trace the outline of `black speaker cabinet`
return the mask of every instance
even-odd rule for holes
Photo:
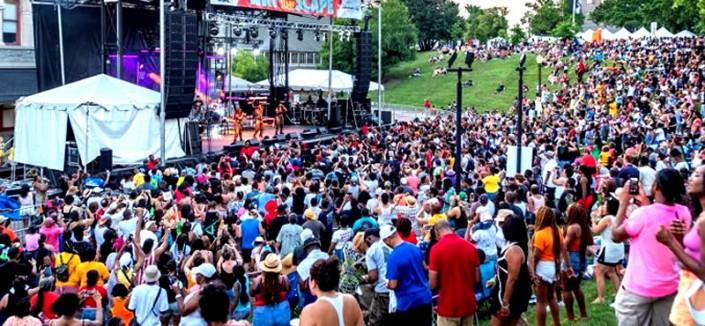
[[[113,162],[113,153],[112,149],[108,148],[101,148],[100,150],[99,165],[99,170],[102,172],[108,170],[112,170]]]

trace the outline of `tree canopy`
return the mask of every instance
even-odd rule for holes
[[[591,19],[595,22],[626,28],[633,31],[642,27],[648,27],[652,22],[656,22],[661,26],[673,31],[679,31],[685,29],[694,29],[698,24],[699,16],[696,1],[689,0],[685,1],[663,0],[606,0],[598,5],[591,15]]]
[[[542,35],[552,35],[564,37],[574,36],[572,35],[565,35],[570,31],[576,31],[578,26],[582,26],[585,16],[581,14],[575,14],[575,22],[574,27],[572,22],[573,16],[572,0],[562,0],[558,1],[550,0],[536,0],[525,4],[529,9],[522,19],[522,22],[529,25],[531,34]],[[554,35],[557,32],[564,35]],[[569,29],[567,25],[571,25]]]
[[[507,36],[508,22],[505,16],[509,13],[508,8],[504,7],[494,7],[485,9],[472,5],[467,5],[465,9],[468,13],[466,32],[466,38],[474,38],[484,42],[492,38],[500,36],[506,38]]]
[[[382,13],[382,62],[383,74],[395,65],[403,61],[414,60],[416,55],[415,47],[418,41],[417,30],[409,16],[408,10],[400,0],[387,0],[383,2]],[[354,40],[343,40],[334,34],[333,43],[333,69],[353,74],[355,66],[354,62],[356,51]],[[373,65],[372,77],[377,77],[378,32],[377,34],[378,22],[375,8],[373,8],[374,13],[370,22],[370,28],[373,38]],[[329,45],[327,41],[322,45],[321,56],[323,60],[322,67],[328,68]],[[335,24],[345,24],[346,20],[338,20]]]
[[[453,28],[460,19],[458,4],[451,0],[402,0],[408,9],[411,19],[418,30],[419,47],[421,51],[431,50],[437,41],[450,40],[453,38]],[[387,6],[388,0],[385,0],[384,6]]]
[[[269,63],[266,55],[260,55],[254,56],[252,52],[248,51],[238,51],[232,62],[232,73],[236,76],[244,79],[248,81],[255,82],[266,79],[268,77],[269,69]]]

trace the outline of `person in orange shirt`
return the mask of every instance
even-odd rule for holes
[[[9,226],[9,220],[7,217],[0,215],[0,230],[3,234],[7,234],[12,242],[14,242],[18,239],[15,233]]]
[[[544,326],[546,322],[546,307],[549,306],[552,317],[554,321],[559,320],[559,310],[555,295],[555,285],[557,284],[560,267],[559,262],[561,258],[570,267],[570,263],[564,243],[563,234],[558,226],[554,210],[546,206],[543,206],[537,210],[536,216],[535,233],[532,240],[533,259],[530,269],[530,273],[535,285],[536,300],[536,311],[537,325]],[[570,277],[573,273],[572,269],[569,267],[566,270],[566,274]]]
[[[120,283],[115,285],[111,293],[112,297],[111,312],[112,317],[121,319],[124,325],[129,325],[134,317],[134,313],[127,309],[127,305],[130,299],[130,295],[129,291],[125,285]]]

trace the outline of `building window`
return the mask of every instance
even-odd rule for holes
[[[3,24],[1,29],[2,31],[2,39],[5,44],[19,44],[18,33],[19,24],[18,7],[18,0],[5,0],[5,5],[3,13]]]

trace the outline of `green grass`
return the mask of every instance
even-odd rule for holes
[[[434,65],[430,64],[428,60],[435,52],[417,53],[417,60],[409,62],[404,62],[393,68],[385,78],[385,102],[394,104],[422,106],[424,99],[428,98],[435,107],[445,107],[456,99],[456,93],[457,73],[450,73],[444,76],[432,77],[433,71],[436,67],[447,66],[447,60]],[[498,110],[505,111],[509,109],[518,93],[518,73],[516,69],[518,65],[519,55],[514,55],[506,59],[495,59],[485,63],[476,60],[473,65],[473,72],[463,74],[463,81],[472,80],[475,86],[463,88],[463,107],[474,107],[479,110],[486,111]],[[538,79],[538,68],[533,54],[528,54],[524,81],[528,86],[530,90],[524,97],[534,98],[535,94],[535,89]],[[409,78],[410,72],[419,67],[423,73],[421,77]],[[548,83],[549,69],[543,68],[542,73],[542,83]],[[504,81],[506,88],[504,92],[494,94],[500,81]],[[459,56],[454,66],[464,66],[464,56]]]
[[[588,319],[578,321],[569,323],[566,316],[566,312],[564,307],[560,307],[561,325],[592,326],[606,326],[617,325],[617,323],[614,310],[609,305],[614,299],[614,295],[607,297],[608,303],[600,304],[590,304],[597,296],[596,284],[594,280],[590,280],[581,282],[581,287],[585,294],[588,311]],[[529,325],[536,325],[535,305],[530,305],[526,314]],[[607,279],[607,294],[613,294],[611,284]],[[552,318],[548,312],[547,325],[552,325]],[[579,317],[579,311],[577,307],[577,303],[574,303],[574,310]]]

